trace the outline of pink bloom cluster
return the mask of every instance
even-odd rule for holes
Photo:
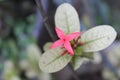
[[[81,33],[80,32],[76,32],[65,35],[65,34],[62,30],[57,27],[55,28],[57,35],[60,39],[56,41],[52,44],[50,48],[54,48],[60,46],[64,46],[64,47],[67,51],[67,53],[68,51],[70,55],[74,55],[74,52],[70,42],[72,40],[79,36],[80,36]]]

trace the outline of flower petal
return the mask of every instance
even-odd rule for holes
[[[75,37],[80,36],[81,33],[79,32],[73,32],[75,33],[68,34],[65,38],[69,41],[73,40]]]
[[[50,47],[50,48],[54,48],[62,45],[63,43],[63,41],[62,40],[58,40],[54,42]]]
[[[63,31],[57,27],[55,29],[57,34],[59,38],[64,38],[65,35]]]
[[[68,52],[72,55],[74,54],[73,50],[69,41],[65,41],[64,46]]]

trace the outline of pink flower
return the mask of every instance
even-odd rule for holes
[[[60,39],[54,42],[50,48],[53,48],[63,45],[67,51],[68,51],[70,55],[74,55],[74,52],[71,45],[70,41],[74,39],[75,38],[80,35],[80,32],[77,32],[71,33],[67,35],[65,35],[65,33],[63,31],[56,27],[55,29],[57,34],[57,35]]]

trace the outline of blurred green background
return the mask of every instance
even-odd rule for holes
[[[75,80],[70,76],[72,75],[68,69],[67,67],[61,71],[58,72],[53,74],[46,74],[40,71],[39,68],[38,63],[40,55],[44,52],[43,46],[48,42],[52,41],[45,27],[39,10],[38,9],[34,0],[0,0],[0,80]],[[119,63],[120,57],[120,5],[120,0],[41,0],[45,11],[48,18],[48,21],[54,34],[55,34],[54,27],[55,27],[54,22],[54,16],[57,6],[65,2],[72,4],[76,9],[79,15],[82,31],[83,31],[98,25],[110,25],[114,27],[118,34],[116,39],[114,43],[108,48],[100,52],[95,56],[96,58],[96,62],[94,63],[90,62],[81,66],[79,70],[77,70],[77,72],[80,78],[80,80],[119,80],[120,74],[120,61]]]

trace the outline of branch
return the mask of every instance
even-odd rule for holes
[[[39,8],[42,18],[43,16],[43,21],[48,32],[52,40],[55,41],[56,39],[56,38],[53,33],[52,30],[53,29],[49,27],[52,27],[49,25],[48,18],[46,15],[42,6],[41,0],[35,0],[36,3],[38,8]]]
[[[77,73],[74,71],[73,67],[69,62],[68,67],[71,71],[74,79],[76,80],[80,80]]]

